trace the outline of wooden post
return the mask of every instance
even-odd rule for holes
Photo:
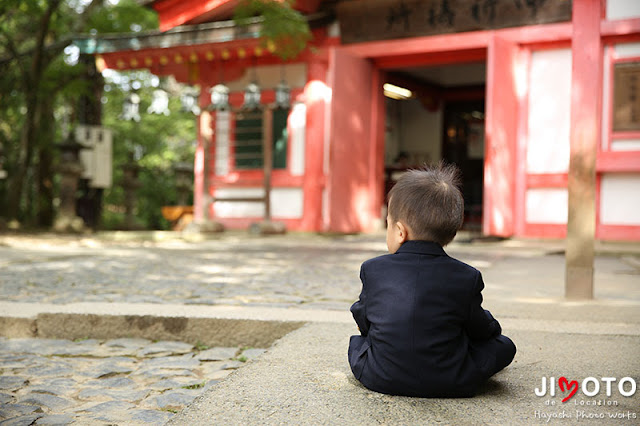
[[[602,50],[600,34],[601,9],[601,0],[573,0],[573,10],[571,120],[570,158],[568,177],[568,214],[567,233],[565,297],[569,299],[593,299],[593,266],[595,254],[596,200],[596,159],[600,130],[599,116],[601,112]]]
[[[268,223],[271,221],[271,206],[270,201],[271,183],[271,179],[273,163],[273,111],[272,107],[268,106],[264,109],[263,120],[263,156],[264,178],[265,215],[264,221]]]

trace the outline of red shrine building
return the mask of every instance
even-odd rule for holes
[[[265,204],[254,199],[264,195],[264,169],[259,146],[251,146],[246,134],[259,131],[261,120],[268,118],[273,141],[270,205],[270,216],[292,230],[351,233],[369,231],[384,226],[386,194],[399,174],[408,168],[444,161],[455,163],[462,170],[466,228],[486,235],[564,238],[571,204],[568,187],[574,178],[579,188],[595,193],[596,239],[640,241],[640,2],[636,0],[298,0],[294,6],[308,18],[313,37],[307,49],[295,59],[284,61],[274,54],[274,45],[263,45],[255,28],[237,28],[230,19],[237,0],[154,0],[146,3],[159,13],[160,33],[141,36],[133,49],[102,49],[97,58],[104,66],[118,70],[146,68],[156,75],[169,75],[200,88],[194,195],[196,220],[215,220],[230,228],[245,228],[265,215]],[[242,108],[247,84],[258,82],[263,106],[275,103],[275,88],[284,81],[291,89],[291,103],[264,116],[247,114]],[[222,82],[230,89],[229,109],[211,109],[211,89]],[[575,176],[568,172],[573,161],[583,163],[593,160],[576,168]]]

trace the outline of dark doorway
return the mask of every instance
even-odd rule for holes
[[[462,173],[462,188],[465,204],[465,217],[463,229],[470,231],[481,231],[482,225],[484,153],[484,115],[485,109],[484,100],[465,101],[449,102],[445,104],[444,112],[442,157],[445,162],[457,164]]]

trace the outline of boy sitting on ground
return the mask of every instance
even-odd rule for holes
[[[358,300],[350,309],[361,333],[351,337],[348,352],[349,361],[353,374],[365,387],[381,393],[419,397],[470,397],[493,375],[508,366],[515,356],[516,347],[508,337],[501,335],[501,326],[488,311],[481,307],[484,284],[480,272],[474,268],[447,255],[442,248],[453,240],[463,221],[464,201],[458,186],[458,170],[453,166],[441,166],[409,171],[402,176],[390,192],[387,222],[387,246],[390,253],[364,262],[361,268],[362,291]]]

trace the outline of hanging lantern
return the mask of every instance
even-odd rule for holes
[[[163,90],[159,89],[153,91],[152,100],[151,105],[147,108],[147,113],[161,114],[166,116],[170,115],[169,104],[169,96],[167,92]]]
[[[275,92],[275,99],[276,107],[284,109],[288,109],[290,107],[291,97],[291,90],[286,81],[282,80],[276,87]]]
[[[181,104],[181,110],[185,112],[190,112],[195,115],[199,115],[201,111],[198,103],[199,93],[197,89],[192,88],[188,88],[182,92],[180,96]]]
[[[244,102],[243,107],[250,110],[259,108],[261,99],[261,91],[259,86],[254,80],[246,87],[244,95]]]
[[[222,83],[216,85],[210,90],[211,96],[211,104],[214,110],[225,110],[229,109],[229,87]]]
[[[137,93],[130,93],[124,100],[123,105],[123,109],[122,113],[119,118],[127,121],[132,120],[136,122],[139,122],[141,118],[139,113],[140,97]]]

